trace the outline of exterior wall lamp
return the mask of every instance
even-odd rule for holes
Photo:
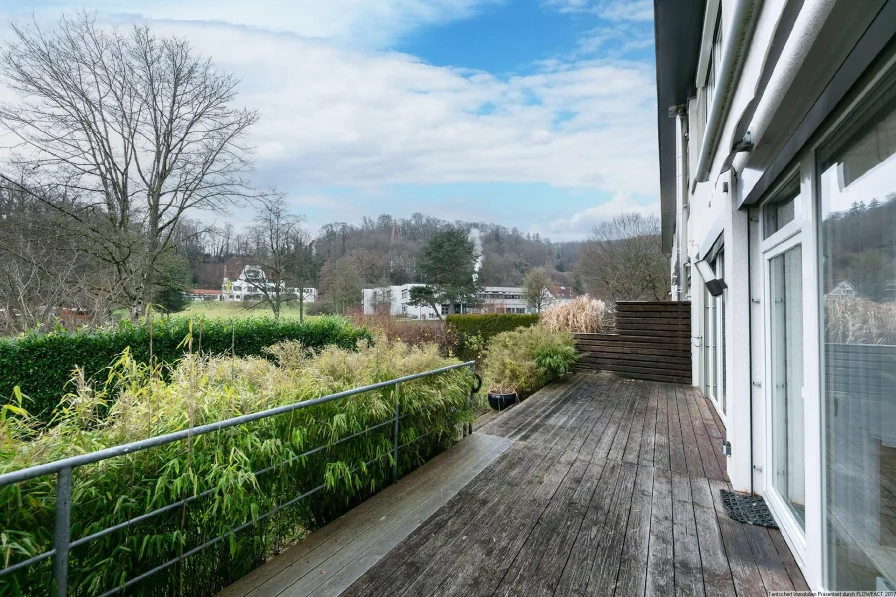
[[[713,297],[720,296],[727,287],[727,285],[723,279],[716,277],[710,265],[704,260],[699,260],[694,264],[705,284],[707,289]]]

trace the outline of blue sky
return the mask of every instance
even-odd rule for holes
[[[88,9],[109,27],[147,21],[160,33],[188,37],[196,49],[242,79],[238,101],[263,113],[250,141],[256,148],[256,185],[284,190],[297,212],[306,215],[310,229],[331,221],[355,222],[384,212],[403,217],[417,211],[451,220],[493,221],[560,240],[585,238],[593,224],[623,211],[657,212],[658,200],[651,0],[326,0],[159,0],[0,0],[0,16],[51,21],[64,11]],[[239,209],[231,215],[238,222],[247,220],[251,212]]]

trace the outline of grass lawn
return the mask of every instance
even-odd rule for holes
[[[273,313],[269,307],[246,308],[241,302],[215,301],[191,301],[181,315],[199,314],[209,317],[216,317],[225,319],[256,316],[264,316],[273,317]],[[281,319],[299,319],[299,305],[288,305],[281,308]]]

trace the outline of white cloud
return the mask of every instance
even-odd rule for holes
[[[648,65],[621,61],[584,61],[571,64],[556,63],[535,73],[500,79],[487,73],[431,66],[404,54],[358,52],[321,42],[212,25],[163,24],[164,31],[188,37],[200,52],[211,55],[219,66],[232,70],[243,78],[239,101],[261,110],[263,116],[253,135],[261,171],[277,171],[281,184],[371,186],[399,183],[431,184],[457,182],[544,182],[563,187],[591,187],[613,192],[655,193],[657,184],[654,74]]]
[[[403,36],[422,26],[444,23],[472,16],[480,7],[499,3],[505,0],[258,0],[248,3],[242,0],[94,0],[86,4],[87,8],[105,18],[113,17],[119,20],[131,20],[136,18],[204,23],[224,23],[275,32],[294,34],[303,37],[331,40],[352,47],[383,48]],[[80,10],[86,5],[82,0],[57,0],[48,8],[54,15],[60,10]],[[40,6],[32,7],[29,3],[21,9],[42,11]]]
[[[542,3],[548,7],[564,13],[585,12],[595,13],[601,18],[612,21],[651,21],[653,17],[653,0],[546,0]]]
[[[529,232],[538,233],[543,237],[548,237],[555,241],[572,240],[579,240],[588,236],[595,225],[608,220],[622,213],[631,212],[639,213],[643,215],[659,215],[659,202],[646,203],[640,202],[630,193],[622,192],[615,194],[608,202],[576,212],[570,218],[559,218],[551,221],[544,225],[534,225]]]

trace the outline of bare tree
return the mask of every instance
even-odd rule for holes
[[[655,216],[645,216],[638,213],[624,213],[594,227],[590,238],[583,248],[578,267],[590,291],[597,296],[613,301],[622,300],[668,300],[670,289],[668,262],[661,248],[661,228],[659,218]]]
[[[252,256],[253,262],[263,270],[263,276],[247,279],[249,284],[262,298],[259,304],[270,307],[278,322],[283,306],[298,299],[295,292],[287,287],[287,279],[290,267],[294,265],[294,243],[297,238],[304,236],[301,226],[302,220],[301,216],[291,213],[282,195],[274,194],[260,201],[250,234],[254,237],[256,249]]]
[[[64,226],[60,226],[60,215],[42,202],[36,202],[28,195],[0,189],[0,262],[4,263],[0,271],[0,332],[13,333],[58,322],[72,326],[101,323],[108,317],[110,297],[116,296],[120,289],[115,286],[115,281],[101,263],[79,250],[77,238],[68,235]]]
[[[523,283],[524,298],[529,306],[535,309],[537,313],[541,313],[542,309],[547,305],[551,298],[550,290],[551,283],[551,279],[547,272],[544,268],[540,267],[531,270],[525,277]]]
[[[320,278],[320,289],[326,300],[332,304],[337,312],[344,313],[347,308],[355,307],[361,304],[362,297],[361,278],[361,269],[357,260],[351,255],[346,255],[337,259],[326,262],[321,269]]]
[[[293,231],[290,242],[290,253],[287,274],[287,280],[295,283],[299,313],[299,321],[303,322],[306,290],[314,283],[316,268],[314,260],[314,242],[308,232],[301,227]]]
[[[12,24],[13,41],[0,54],[0,69],[6,85],[18,95],[18,101],[0,106],[0,124],[17,143],[0,176],[6,187],[32,194],[37,201],[52,196],[64,198],[52,206],[66,217],[69,227],[82,236],[84,249],[113,269],[123,286],[124,300],[136,311],[140,303],[153,300],[157,259],[170,246],[177,223],[188,209],[219,209],[253,194],[245,177],[252,167],[244,141],[248,128],[258,120],[257,112],[232,107],[238,81],[230,75],[219,73],[208,59],[195,55],[186,39],[156,37],[146,25],[126,31],[100,29],[89,14],[61,18],[55,30],[45,32],[37,25]]]

